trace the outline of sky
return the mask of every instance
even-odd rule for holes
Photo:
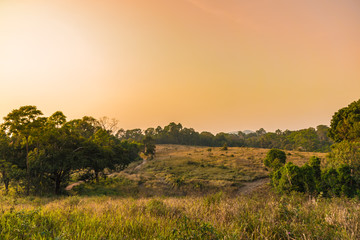
[[[25,105],[35,105],[47,116],[60,109],[70,119],[92,116],[98,118],[105,116],[117,119],[121,128],[128,129],[164,126],[171,122],[181,123],[198,131],[223,132],[263,128],[268,131],[314,127],[321,124],[329,125],[332,115],[339,109],[360,98],[360,0],[300,0],[251,0],[99,0],[0,0],[0,118],[4,117],[12,110]]]

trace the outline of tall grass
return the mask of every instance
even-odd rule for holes
[[[171,198],[144,198],[76,197],[72,197],[56,199],[43,199],[39,198],[23,199],[2,198],[0,208],[0,239],[360,239],[360,205],[357,199],[336,198],[330,199],[319,198],[315,199],[299,194],[294,194],[287,196],[279,196],[267,190],[259,194],[248,196],[229,197],[222,193],[201,197]]]

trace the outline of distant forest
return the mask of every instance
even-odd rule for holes
[[[121,128],[117,133],[117,138],[125,140],[131,140],[139,142],[147,136],[153,138],[157,144],[173,144],[192,145],[216,147],[224,146],[224,144],[230,147],[239,147],[272,148],[276,148],[286,150],[294,150],[314,152],[329,152],[333,142],[328,136],[329,127],[324,125],[320,125],[315,128],[309,128],[295,131],[285,130],[286,131],[277,130],[274,132],[267,132],[262,128],[255,132],[246,134],[246,133],[240,131],[236,133],[226,133],[222,132],[215,135],[205,131],[200,133],[195,131],[193,128],[185,128],[179,123],[177,124],[173,122],[164,127],[149,128],[144,131],[140,129],[125,130]]]

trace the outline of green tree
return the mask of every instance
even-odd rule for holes
[[[351,173],[354,179],[357,183],[360,183],[360,143],[358,142],[349,142],[348,140],[344,140],[344,141],[337,143],[336,143],[331,147],[331,151],[328,155],[327,162],[327,167],[331,167],[336,168],[340,167],[342,165],[347,165],[351,167]]]
[[[277,149],[271,149],[267,154],[264,160],[264,164],[265,166],[274,170],[276,170],[278,169],[285,164],[286,160],[286,155],[284,151]]]
[[[23,106],[18,109],[16,109],[11,112],[4,118],[4,122],[2,125],[6,132],[10,135],[18,136],[24,139],[25,143],[26,151],[26,171],[27,179],[26,190],[26,194],[29,195],[31,180],[29,158],[29,142],[31,137],[35,137],[39,134],[38,130],[45,118],[41,118],[42,112],[38,110],[36,106]]]
[[[340,142],[345,140],[352,141],[360,141],[360,99],[339,110],[333,115],[329,131],[329,136],[336,142]]]
[[[65,115],[61,112],[57,112],[50,116],[43,126],[43,133],[39,141],[38,149],[36,148],[30,152],[29,157],[32,162],[33,171],[38,173],[36,180],[43,186],[46,186],[48,182],[52,183],[54,192],[56,194],[60,194],[61,188],[68,180],[72,171],[81,167],[81,163],[79,161],[79,156],[81,147],[81,139],[79,134],[71,129],[71,125],[67,125]]]
[[[304,191],[304,187],[303,176],[301,168],[295,165],[291,162],[289,162],[285,164],[285,165],[274,172],[272,178],[272,183],[275,188],[278,192],[286,192],[297,191],[302,192]]]
[[[321,159],[319,157],[313,156],[309,159],[309,166],[313,169],[313,173],[316,180],[319,181],[320,181],[321,177]]]
[[[0,130],[0,166],[1,180],[3,181],[5,188],[6,194],[8,191],[10,182],[15,179],[16,179],[21,176],[21,171],[15,163],[13,156],[13,147],[16,143],[12,142],[11,138],[5,134],[5,132]]]
[[[86,167],[90,167],[94,172],[96,181],[99,182],[99,174],[104,172],[105,168],[111,168],[112,166],[113,149],[112,148],[112,136],[104,129],[100,128],[95,132],[93,136],[88,139],[85,143],[84,148],[84,152],[87,158]]]
[[[351,169],[349,165],[342,164],[336,168],[332,167],[328,168],[323,172],[322,177],[321,187],[321,191],[324,192],[325,196],[339,196],[343,195],[349,197],[353,197],[356,192],[356,185],[354,184],[354,180],[351,173]]]
[[[151,136],[152,135],[146,135],[142,141],[142,142],[144,146],[144,153],[146,156],[150,156],[151,160],[154,157],[156,149],[155,141],[154,140]]]

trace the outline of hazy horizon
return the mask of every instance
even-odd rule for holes
[[[198,131],[209,131],[213,133],[263,129],[267,131],[284,130],[295,130],[330,124],[331,117],[337,110],[360,98],[360,2],[352,0],[287,1],[187,0],[170,1],[164,0],[108,0],[104,1],[54,0],[2,0],[0,5],[0,79],[2,86],[0,97],[0,119],[12,110],[24,105],[36,105],[47,116],[60,109],[70,119],[92,116],[98,118],[105,116],[119,120],[119,127],[128,129],[164,126],[172,122],[180,123],[185,127],[191,127]]]

